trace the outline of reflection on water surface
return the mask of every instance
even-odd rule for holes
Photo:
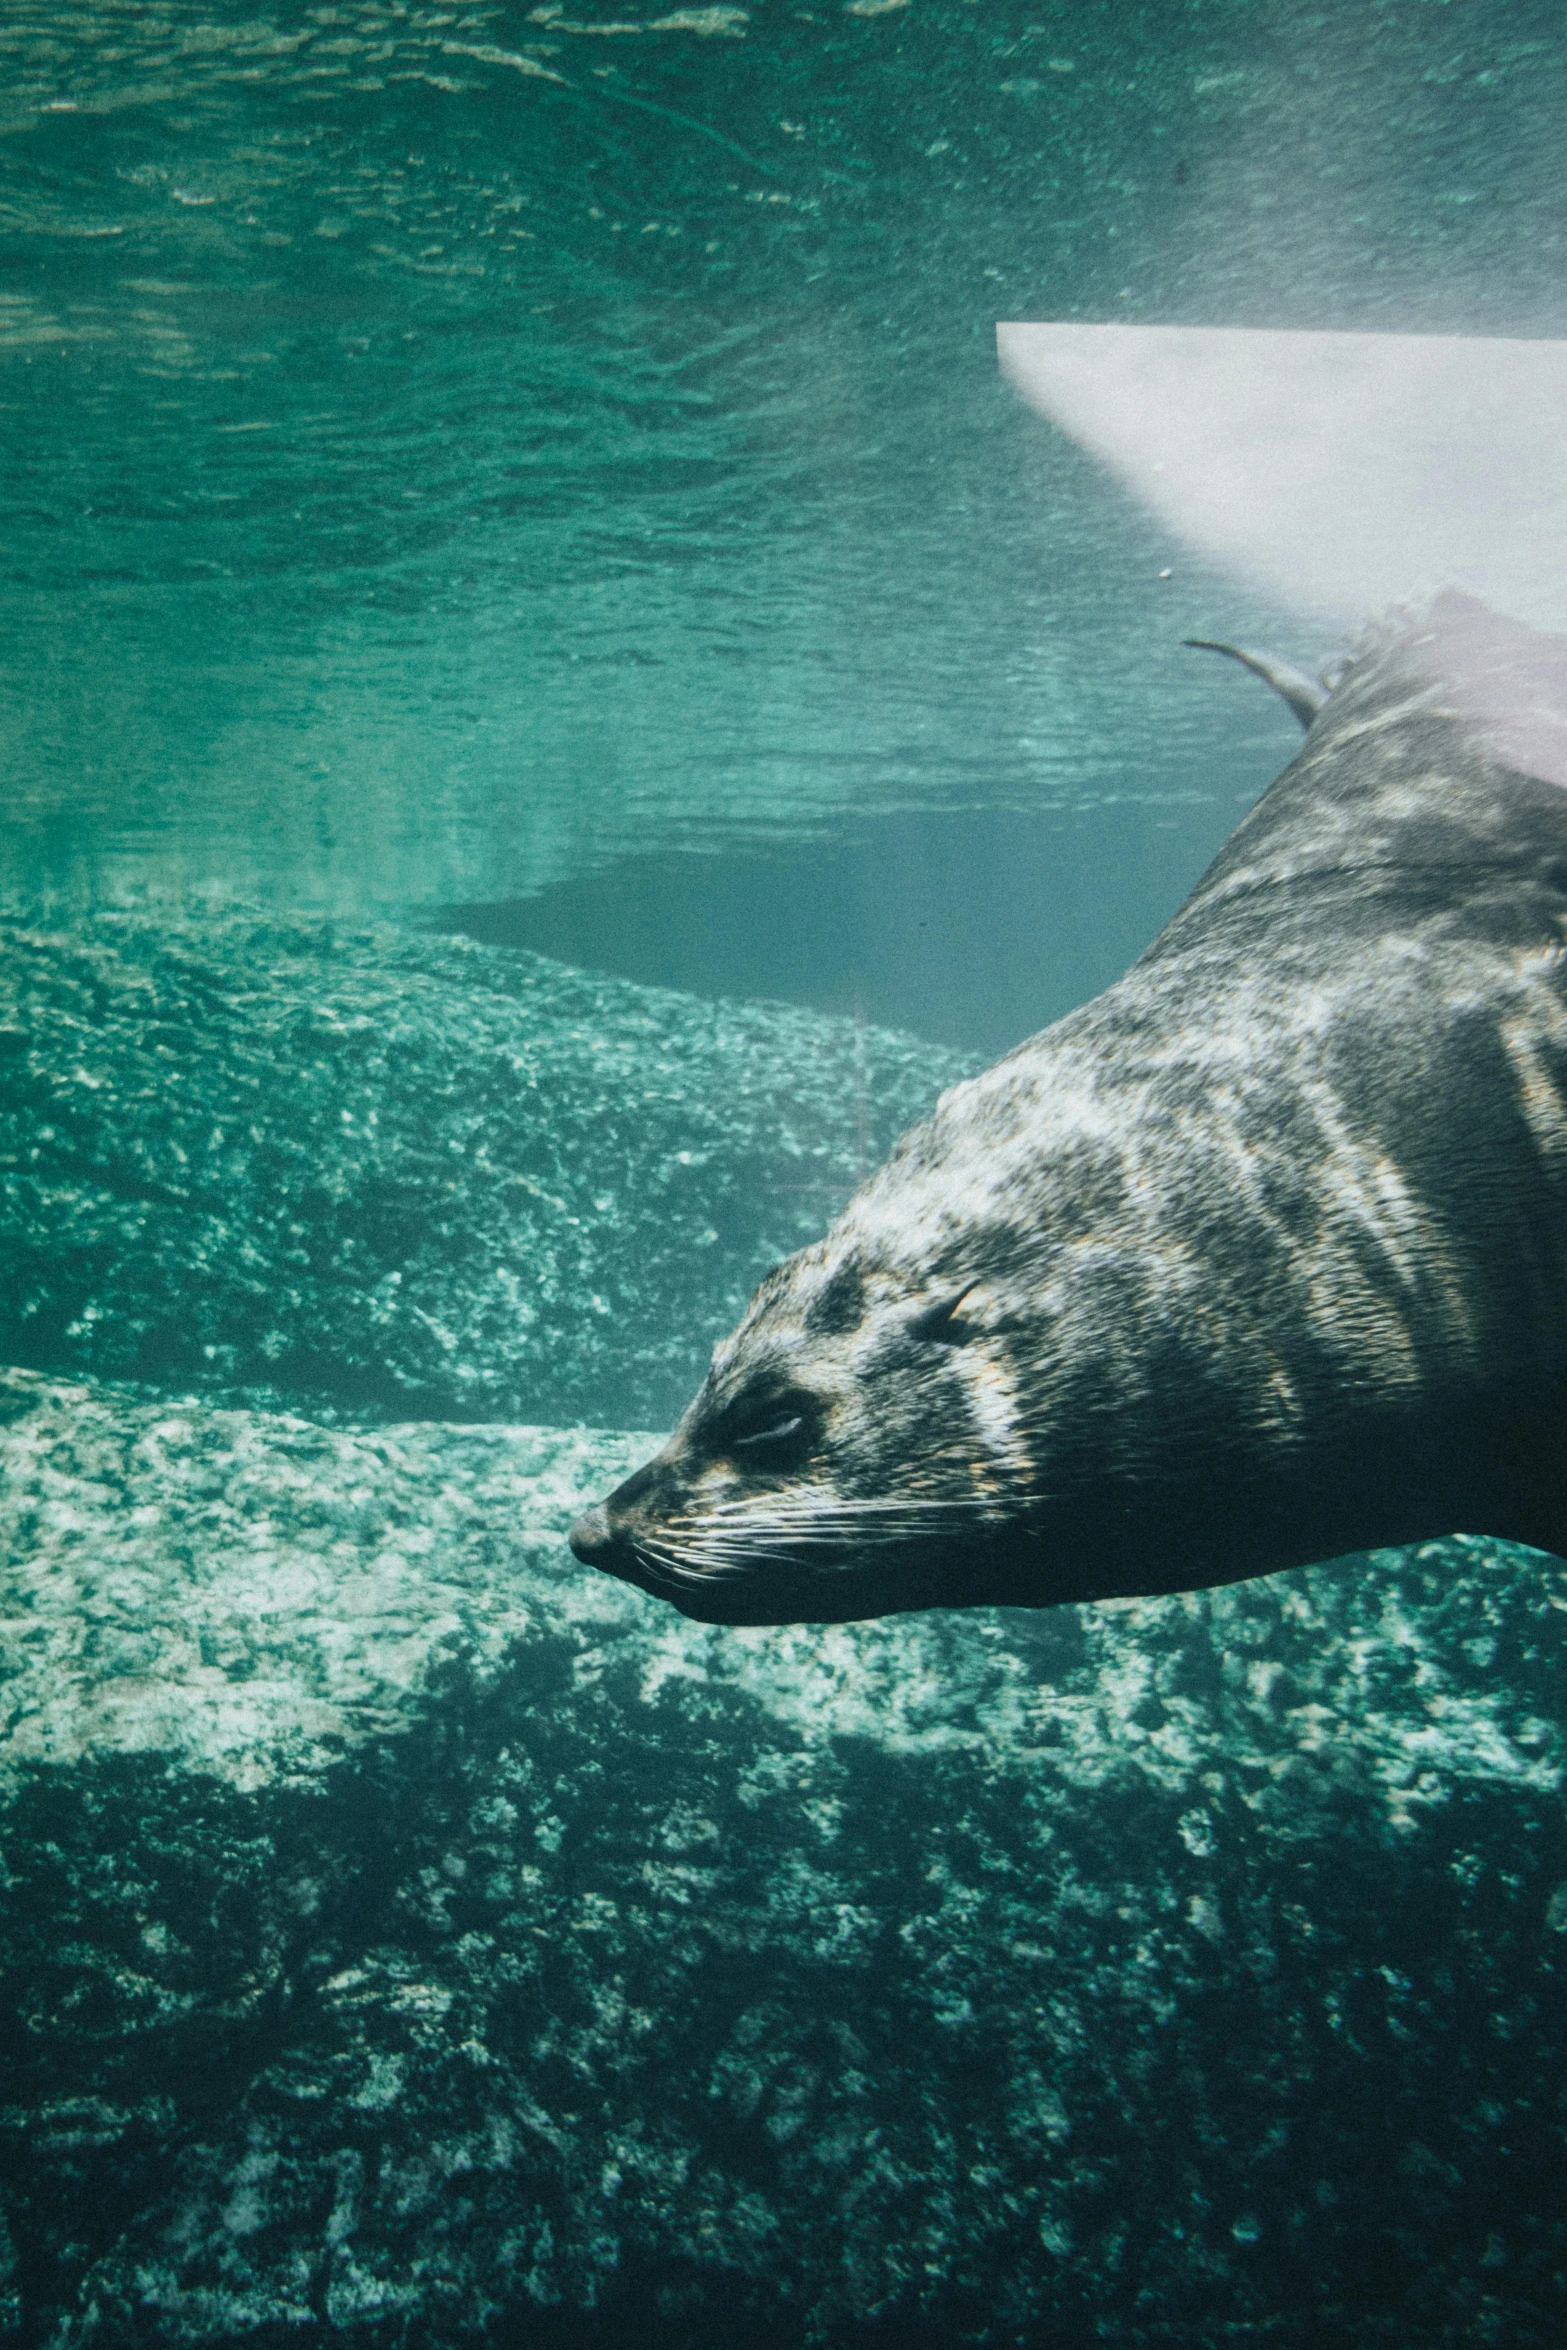
[[[1175,551],[995,382],[997,315],[1558,331],[1555,21],[1541,8],[1295,12],[1282,6],[1101,11],[1013,5],[667,11],[141,6],[92,1],[0,25],[5,631],[7,896],[212,889],[347,906],[501,898],[686,842],[712,847],[882,809],[1087,800],[1206,766],[1221,807],[1265,780],[1270,760],[1226,747],[1237,707],[1170,651],[1180,634],[1291,632]]]

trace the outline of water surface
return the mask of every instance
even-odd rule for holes
[[[1288,721],[1177,650],[1182,633],[1272,634],[1302,657],[1322,649],[1186,558],[996,383],[991,335],[998,315],[1561,332],[1560,51],[1552,12],[1538,7],[1036,6],[1032,0],[676,10],[92,5],[14,12],[0,28],[0,463],[3,467],[5,898],[15,906],[203,893],[347,908],[498,904],[646,857],[835,839],[872,814],[1119,809],[1059,842],[1062,899],[1113,904],[1125,871],[1164,873],[1138,917],[1167,911],[1290,744]]]

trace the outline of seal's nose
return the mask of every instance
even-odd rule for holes
[[[613,1539],[606,1509],[601,1503],[581,1515],[570,1527],[567,1538],[573,1553],[583,1564],[600,1565],[613,1547]]]

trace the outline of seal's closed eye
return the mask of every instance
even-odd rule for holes
[[[721,1432],[720,1449],[727,1452],[751,1451],[762,1454],[794,1448],[814,1414],[811,1399],[795,1393],[774,1394],[739,1407]]]
[[[927,1311],[913,1325],[914,1335],[924,1341],[953,1347],[964,1345],[978,1334],[975,1325],[960,1319],[961,1308],[980,1285],[977,1281],[969,1284],[960,1292]]]
[[[774,1425],[730,1438],[731,1444],[737,1449],[768,1446],[781,1443],[796,1435],[803,1425],[803,1416],[796,1414],[780,1420]]]

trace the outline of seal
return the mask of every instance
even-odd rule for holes
[[[1223,647],[1279,685],[1308,729],[1300,753],[1243,820],[1176,916],[1121,981],[943,1098],[817,1242],[767,1275],[664,1449],[571,1529],[575,1554],[710,1622],[833,1622],[933,1606],[1039,1605],[1192,1589],[1460,1531],[1567,1552],[1567,646],[1453,594],[1369,631],[1328,689],[1260,655]]]

